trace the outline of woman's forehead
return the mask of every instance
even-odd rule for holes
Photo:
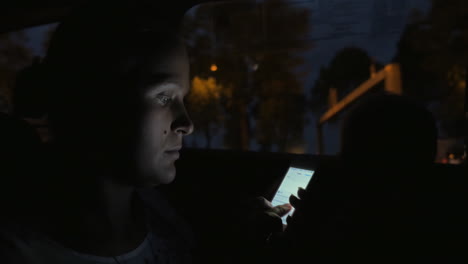
[[[154,83],[169,80],[183,80],[189,77],[189,65],[188,56],[182,48],[178,48],[171,51],[165,52],[158,52],[147,57],[147,63],[143,64],[142,74],[145,81]]]

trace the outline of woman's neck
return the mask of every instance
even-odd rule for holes
[[[128,233],[131,232],[135,224],[135,215],[132,213],[135,206],[138,201],[136,195],[134,187],[116,183],[111,180],[100,180],[98,190],[100,190],[98,198],[98,209],[94,212],[97,217],[102,218],[103,222],[108,224],[110,236],[116,239],[122,239],[128,236]]]
[[[49,233],[53,238],[63,245],[84,253],[106,256],[118,255],[129,251],[136,247],[144,238],[147,232],[145,224],[142,202],[139,198],[134,187],[116,182],[112,178],[94,174],[91,178],[89,174],[85,176],[88,180],[81,181],[75,186],[71,187],[70,194],[66,194],[72,199],[71,207],[67,208],[63,211],[57,211],[52,215],[59,216],[52,220]]]

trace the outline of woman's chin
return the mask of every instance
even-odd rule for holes
[[[174,165],[175,164],[167,164],[169,165],[162,167],[164,168],[158,168],[148,179],[148,184],[153,186],[157,186],[163,184],[168,184],[174,181],[176,173],[176,169]]]

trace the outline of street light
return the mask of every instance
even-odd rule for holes
[[[212,72],[216,72],[218,69],[217,65],[216,64],[212,64],[210,67],[210,69]]]

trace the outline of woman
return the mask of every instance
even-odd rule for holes
[[[193,245],[190,233],[182,220],[178,218],[154,187],[171,182],[175,176],[174,162],[178,159],[183,138],[194,130],[184,105],[184,98],[189,90],[189,71],[187,55],[177,31],[181,15],[167,16],[168,9],[130,2],[115,3],[111,6],[89,5],[73,13],[58,28],[51,42],[44,64],[49,92],[49,119],[53,138],[50,175],[54,179],[46,179],[49,185],[41,194],[48,193],[45,202],[37,206],[43,206],[45,213],[37,219],[37,227],[24,238],[8,231],[4,237],[12,245],[7,254],[14,263],[23,261],[27,263],[156,263],[186,263],[191,261]],[[277,213],[285,213],[289,207],[268,208],[268,214],[279,220]]]

